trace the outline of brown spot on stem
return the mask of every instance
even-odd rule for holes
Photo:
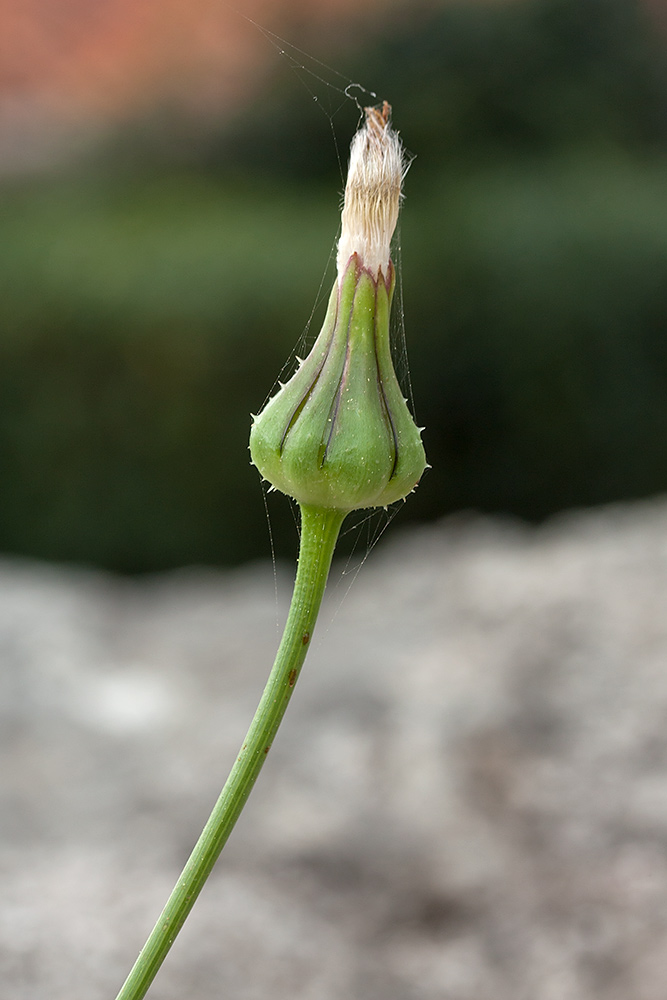
[[[293,687],[295,683],[297,674],[297,669],[293,667],[289,674],[288,681],[289,687]]]
[[[303,645],[307,645],[309,641],[310,637],[309,631],[308,633],[307,631],[303,633],[302,638],[302,643]]]
[[[268,753],[270,749],[270,745],[269,745],[264,748],[264,754],[268,754]]]

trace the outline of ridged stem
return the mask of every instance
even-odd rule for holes
[[[122,988],[115,1000],[140,1000],[144,997],[198,896],[241,812],[265,761],[296,684],[314,629],[339,532],[346,513],[301,505],[301,535],[297,573],[288,617],[274,664],[255,715],[240,752],[208,821],[163,911]]]

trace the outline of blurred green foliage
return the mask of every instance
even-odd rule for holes
[[[466,506],[538,518],[562,508],[667,490],[667,93],[663,49],[631,0],[521,0],[504,4],[458,4],[404,15],[349,52],[342,71],[392,98],[406,143],[420,154],[410,173],[401,236],[406,329],[417,412],[433,467],[402,515],[427,518]],[[132,572],[195,562],[232,562],[268,553],[263,497],[246,451],[250,412],[258,410],[306,324],[335,235],[340,184],[328,120],[288,84],[284,71],[269,96],[237,122],[188,144],[188,164],[142,139],[118,145],[111,163],[55,177],[6,181],[0,188],[0,549],[44,557],[84,561]],[[273,510],[279,552],[292,515],[280,502]],[[357,117],[352,105],[342,117],[345,149]],[[308,337],[317,332],[318,309]]]

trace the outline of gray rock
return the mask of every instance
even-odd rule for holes
[[[564,516],[538,529],[466,516],[385,537],[357,575],[336,568],[299,688],[245,813],[152,990],[154,1000],[288,1000],[665,1000],[667,959],[667,502],[655,501]],[[0,981],[11,1000],[112,1000],[168,894],[238,751],[272,661],[293,571],[279,567],[277,605],[270,563],[227,572],[193,569],[131,582],[100,573],[6,560],[0,563],[0,867]]]

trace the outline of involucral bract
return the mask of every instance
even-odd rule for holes
[[[377,280],[364,268],[355,253],[350,259],[341,282],[334,285],[323,328],[308,358],[254,420],[250,440],[251,458],[264,478],[279,490],[304,504],[349,511],[360,508],[385,506],[405,497],[416,485],[427,465],[420,433],[412,418],[395,375],[390,349],[389,318],[395,278],[392,264],[387,281],[380,270]]]

